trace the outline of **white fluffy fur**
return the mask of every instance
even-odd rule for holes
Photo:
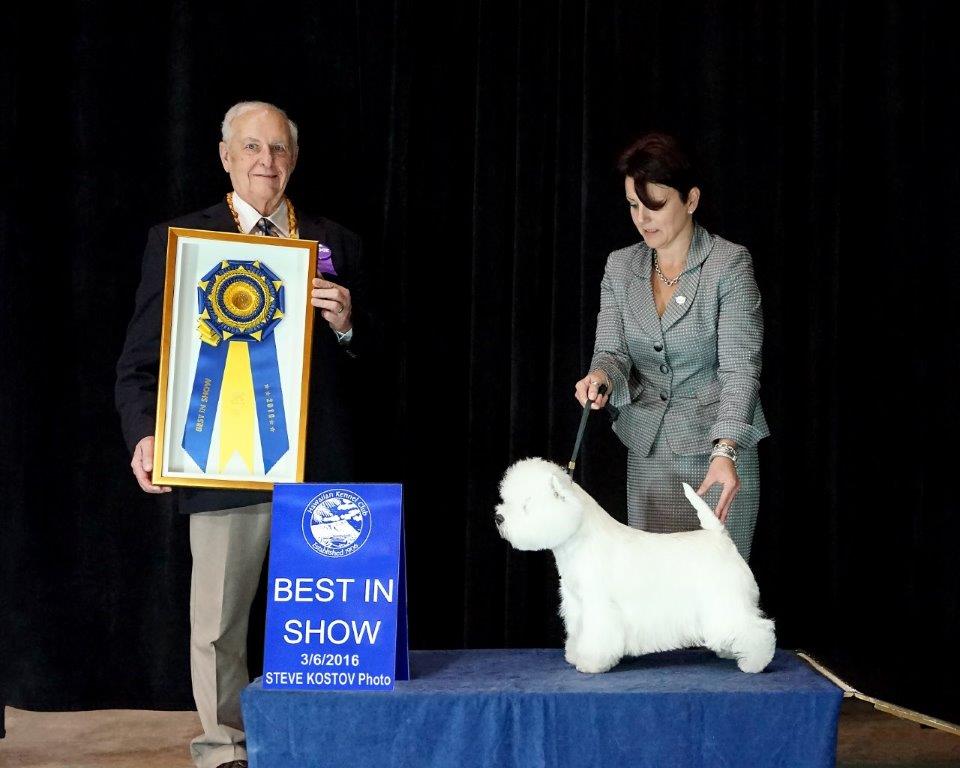
[[[724,658],[734,658],[743,672],[761,672],[772,659],[775,649],[774,623],[759,611],[759,592],[754,576],[710,507],[685,483],[684,491],[700,518],[702,530],[669,534],[654,534],[633,529],[614,520],[556,465],[535,457],[518,462],[507,470],[500,487],[502,502],[496,509],[499,533],[519,550],[553,550],[560,577],[561,612],[566,628],[565,658],[581,672],[596,673],[610,670],[622,657],[696,646],[705,646]]]

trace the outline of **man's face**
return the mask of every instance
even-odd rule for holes
[[[296,153],[292,144],[286,119],[277,112],[267,109],[258,109],[244,114],[233,120],[229,143],[220,142],[220,154],[224,169],[229,173],[234,190],[238,195],[265,215],[270,215],[280,203],[296,162]]]

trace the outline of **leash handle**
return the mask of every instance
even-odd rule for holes
[[[578,431],[572,456],[568,463],[567,470],[568,476],[572,477],[576,463],[587,421],[591,411],[591,407],[595,400],[588,397],[583,409]],[[598,391],[598,397],[606,394],[607,388],[605,384],[600,384]]]

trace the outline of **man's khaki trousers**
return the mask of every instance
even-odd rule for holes
[[[191,754],[197,768],[215,768],[221,764],[247,757],[240,703],[240,693],[249,681],[246,650],[250,608],[256,593],[269,540],[271,504],[267,503],[234,509],[190,514],[190,540],[192,556],[190,659],[193,693],[204,734],[191,741]]]

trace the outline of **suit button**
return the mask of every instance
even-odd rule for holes
[[[663,350],[663,346],[661,343],[657,342],[658,343],[655,343],[653,347],[656,352],[660,352]]]
[[[662,392],[660,394],[660,399],[665,402],[668,400],[668,396],[666,393]]]
[[[669,372],[669,367],[665,364],[661,364],[660,367],[660,372],[665,374]]]

